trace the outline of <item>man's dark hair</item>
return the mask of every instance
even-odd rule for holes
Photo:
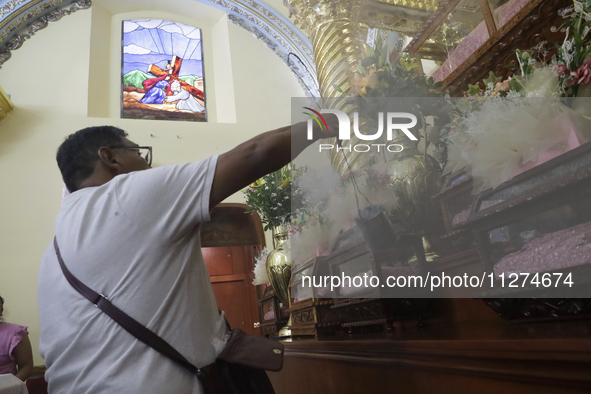
[[[96,161],[99,160],[98,153],[99,148],[104,146],[111,147],[121,146],[127,136],[126,132],[114,126],[95,126],[82,129],[68,136],[58,149],[56,159],[65,184],[70,192],[78,191],[78,186],[82,181],[90,176],[94,170]]]
[[[4,300],[0,295],[0,306],[3,306],[4,304]]]

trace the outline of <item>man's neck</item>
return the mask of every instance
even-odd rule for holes
[[[114,176],[107,172],[95,172],[91,176],[82,181],[79,185],[78,190],[80,190],[84,188],[101,186],[114,178]]]

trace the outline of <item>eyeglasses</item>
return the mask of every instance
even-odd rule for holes
[[[124,147],[119,147],[113,147],[113,149],[115,149],[132,150],[137,151],[138,155],[144,159],[147,163],[150,167],[152,163],[152,147],[150,146],[146,146]]]

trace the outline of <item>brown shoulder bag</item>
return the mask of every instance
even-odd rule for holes
[[[278,371],[282,369],[283,363],[283,345],[275,341],[257,335],[248,335],[238,328],[233,329],[224,349],[213,363],[202,368],[198,368],[192,364],[166,341],[118,308],[111,303],[107,297],[92,290],[78,279],[67,269],[61,255],[56,238],[54,238],[54,245],[59,264],[67,280],[78,292],[111,318],[123,328],[139,340],[187,370],[198,378],[207,394],[275,394],[265,371]]]

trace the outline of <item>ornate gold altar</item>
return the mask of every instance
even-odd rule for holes
[[[0,120],[4,119],[13,108],[14,110],[14,106],[11,101],[9,97],[0,86]]]
[[[322,108],[338,109],[349,114],[356,110],[353,101],[338,99],[354,92],[352,81],[361,59],[368,56],[365,50],[369,29],[379,29],[398,33],[410,37],[404,50],[417,60],[420,70],[442,82],[442,89],[454,96],[461,96],[469,84],[479,83],[491,71],[505,78],[513,72],[507,66],[516,61],[515,49],[527,50],[544,40],[561,41],[565,33],[551,27],[561,25],[562,17],[559,10],[571,4],[573,0],[461,0],[421,1],[399,0],[339,0],[335,1],[287,0],[295,12],[294,23],[308,34],[313,48],[320,91],[323,99]],[[447,187],[441,188],[443,179],[436,163],[427,154],[408,147],[406,161],[388,163],[388,172],[396,199],[399,218],[420,234],[426,227],[432,230],[435,226],[425,219],[443,210],[446,227],[432,244],[441,243],[448,245],[443,258],[427,258],[431,269],[438,266],[449,269],[457,264],[478,264],[472,234],[462,226],[473,199],[470,193],[470,184],[451,179]],[[361,168],[366,155],[348,152],[348,165],[339,150],[332,150],[331,163],[340,175]],[[353,139],[343,142],[352,146],[361,141]],[[411,173],[424,166],[419,178]],[[419,181],[404,183],[407,178]],[[455,200],[460,195],[462,202]]]
[[[364,0],[313,0],[288,0],[288,4],[295,12],[295,24],[307,33],[313,48],[320,94],[325,101],[322,107],[336,109],[351,115],[355,107],[348,101],[335,99],[343,94],[334,87],[338,87],[345,93],[351,93],[351,83],[358,61],[364,57],[364,47],[369,27],[396,32],[410,36],[414,36],[429,19],[438,6],[438,0],[386,0],[382,1]],[[336,151],[331,157],[332,164],[341,175],[347,173],[349,169],[343,156]],[[349,165],[354,169],[361,166],[367,155],[357,155],[353,154],[348,157]],[[358,140],[354,138],[344,142],[344,146],[353,145]]]

